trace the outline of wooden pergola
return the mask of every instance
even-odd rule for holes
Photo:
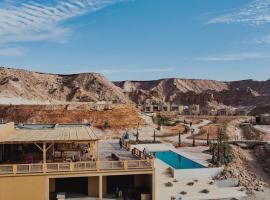
[[[0,144],[33,144],[42,152],[43,156],[43,163],[46,163],[46,155],[48,150],[55,144],[69,144],[73,143],[80,144],[88,144],[89,151],[90,155],[96,158],[96,160],[99,160],[99,148],[98,143],[99,139],[97,136],[89,126],[70,126],[61,126],[53,128],[37,129],[15,129],[8,134],[0,138]]]

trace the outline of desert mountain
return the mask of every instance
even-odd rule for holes
[[[85,73],[68,75],[54,74],[41,73],[23,70],[0,67],[0,103],[29,104],[51,103],[76,102],[86,102],[109,101],[116,103],[126,103],[130,101],[123,93],[122,89],[116,86],[99,73]]]
[[[110,101],[117,103],[127,103],[132,101],[141,104],[150,99],[160,102],[164,101],[186,105],[194,104],[198,104],[203,106],[208,105],[219,105],[256,107],[258,108],[268,106],[270,109],[270,80],[264,81],[245,80],[241,81],[227,82],[208,80],[171,78],[149,81],[135,81],[109,82],[103,75],[96,73],[85,73],[68,75],[41,73],[23,70],[0,67],[0,104],[31,104],[52,103],[85,102]]]
[[[122,88],[132,101],[139,103],[144,103],[147,99],[151,99],[154,101],[164,101],[186,105],[195,104],[203,105],[214,104],[214,105],[221,104],[232,106],[255,106],[266,105],[270,103],[270,80],[266,81],[261,81],[247,80],[231,82],[225,82],[209,80],[181,79],[174,78],[164,79],[150,81],[129,81],[115,82],[116,85]]]

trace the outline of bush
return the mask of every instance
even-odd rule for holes
[[[103,127],[103,128],[108,129],[106,128],[110,128],[110,125],[108,121],[105,121]]]
[[[159,114],[155,115],[153,115],[152,118],[153,123],[154,123],[158,125],[171,126],[173,126],[177,123],[172,121],[167,117],[163,116],[162,116]]]

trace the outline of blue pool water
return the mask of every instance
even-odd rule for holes
[[[205,168],[204,166],[193,161],[176,153],[172,151],[165,151],[161,152],[155,152],[153,153],[155,157],[166,163],[172,167],[176,169],[186,169],[201,168]]]

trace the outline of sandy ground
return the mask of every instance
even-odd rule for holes
[[[160,135],[164,135],[165,131],[166,130],[157,130],[157,125],[152,122],[152,120],[151,116],[144,114],[141,115],[141,116],[145,121],[145,125],[139,127],[139,139],[142,140],[153,140],[154,131],[154,129],[157,136]],[[201,122],[192,126],[192,127],[194,130],[194,134],[198,134],[201,127],[202,127],[210,123],[212,121],[206,120],[202,120]],[[159,141],[164,141],[173,143],[177,143],[178,141],[178,136],[170,136],[168,137],[156,137],[156,140]],[[185,134],[181,135],[181,141],[184,143],[192,143],[192,139],[187,138],[191,136],[191,132],[188,132],[188,134]],[[135,139],[136,133],[137,132],[136,128],[132,129],[129,129],[128,132],[131,133],[132,133],[131,139]]]

